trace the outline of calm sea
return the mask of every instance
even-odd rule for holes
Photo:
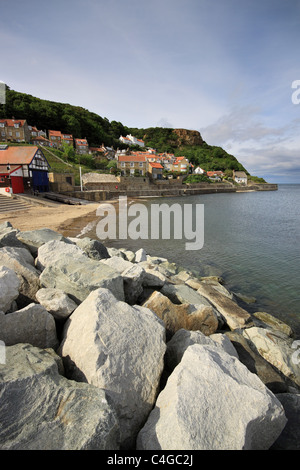
[[[185,251],[185,240],[131,240],[109,241],[108,246],[125,247],[134,251],[142,247],[151,255],[163,256],[183,267],[190,269],[201,276],[221,275],[229,290],[256,298],[256,302],[245,306],[249,312],[264,311],[270,313],[289,324],[300,337],[300,185],[278,185],[278,191],[237,193],[226,193],[167,198],[144,199],[140,201],[151,211],[151,204],[204,204],[204,247],[197,251]],[[95,224],[91,223],[86,235],[96,239]],[[92,221],[86,220],[85,225]]]

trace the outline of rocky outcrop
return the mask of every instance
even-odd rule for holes
[[[142,249],[133,252],[125,249],[106,248],[99,242],[84,238],[80,241],[45,232],[49,240],[31,233],[23,243],[10,223],[0,224],[0,235],[7,245],[0,245],[0,449],[81,449],[114,450],[157,449],[164,450],[297,448],[299,421],[299,352],[290,327],[266,314],[250,314],[239,306],[220,278],[198,277],[163,258],[149,255]]]
[[[194,146],[200,146],[203,144],[203,140],[199,131],[194,130],[180,129],[174,129],[173,132],[177,135],[178,143],[179,147],[187,145]]]

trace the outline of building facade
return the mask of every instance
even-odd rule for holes
[[[30,132],[26,120],[20,120],[12,118],[13,119],[0,119],[0,138],[2,142],[23,142],[30,143]]]

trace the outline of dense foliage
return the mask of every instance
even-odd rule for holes
[[[155,149],[160,153],[164,152],[173,153],[177,156],[184,156],[196,166],[200,166],[205,170],[220,170],[229,172],[228,177],[233,170],[246,171],[234,156],[229,154],[221,147],[211,146],[204,142],[201,146],[189,146],[179,147],[178,137],[172,128],[153,127],[145,129],[129,128],[116,121],[111,121],[83,108],[68,104],[49,101],[37,98],[27,94],[14,91],[7,87],[6,100],[6,106],[0,106],[0,118],[10,118],[14,116],[19,119],[26,119],[28,124],[46,131],[50,129],[72,134],[74,138],[86,138],[91,148],[103,145],[120,149],[128,147],[119,141],[120,136],[130,134],[145,141],[145,145]],[[67,160],[75,162],[76,157],[71,150],[65,149],[65,156]],[[96,165],[92,160],[90,165]],[[102,165],[97,163],[98,168]]]

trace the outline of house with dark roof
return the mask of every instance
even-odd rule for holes
[[[0,193],[12,194],[36,191],[41,192],[49,191],[49,182],[48,173],[50,166],[41,149],[36,146],[14,146],[0,145]]]

